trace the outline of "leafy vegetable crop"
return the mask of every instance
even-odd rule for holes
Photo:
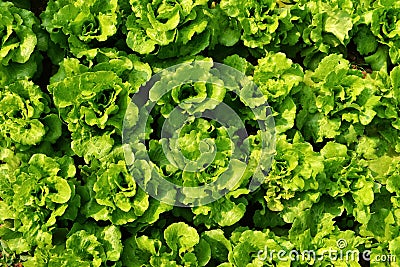
[[[220,267],[285,266],[400,266],[400,2],[393,0],[288,0],[222,0],[218,1],[194,0],[87,0],[0,1],[0,262],[2,266],[116,266],[216,266]]]

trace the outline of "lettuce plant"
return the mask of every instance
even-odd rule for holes
[[[112,135],[121,135],[122,129],[122,122],[129,100],[129,94],[138,89],[133,87],[134,85],[138,86],[144,81],[151,71],[147,65],[142,63],[134,56],[130,57],[126,55],[105,50],[94,58],[98,61],[97,65],[90,68],[82,64],[77,59],[66,59],[62,62],[58,73],[53,76],[48,87],[49,90],[53,97],[55,106],[58,108],[60,116],[67,125],[72,137],[72,149],[77,155],[84,156],[87,162],[93,157],[100,158],[106,155],[112,149],[114,142]]]
[[[107,40],[117,32],[118,18],[117,13],[118,7],[117,0],[109,1],[105,3],[101,1],[96,0],[88,2],[82,1],[57,0],[53,1],[49,1],[45,11],[41,15],[43,27],[50,33],[50,37],[53,42],[68,50],[77,57],[85,56],[90,58],[96,50],[96,44]]]
[[[82,192],[85,192],[83,214],[96,220],[110,221],[116,225],[123,225],[127,223],[132,222],[144,214],[149,207],[149,197],[145,192],[138,188],[134,179],[129,173],[125,165],[123,147],[120,146],[113,149],[110,154],[100,161],[93,161],[90,166],[84,166],[81,172],[86,182],[84,187],[81,188]]]
[[[379,42],[388,46],[389,48],[389,55],[391,60],[393,64],[397,64],[400,59],[399,45],[400,41],[400,36],[399,27],[400,23],[399,16],[400,16],[399,11],[400,6],[397,2],[393,1],[383,2],[385,1],[379,1],[373,5],[377,8],[369,11],[365,16],[365,22],[371,25],[371,32],[377,37]]]
[[[132,12],[127,19],[126,23],[127,33],[127,45],[134,51],[144,55],[154,53],[158,55],[158,57],[165,58],[176,56],[194,55],[202,51],[210,44],[210,31],[207,26],[211,18],[211,14],[208,10],[207,1],[202,0],[188,1],[178,1],[174,2],[166,1],[147,1],[131,0],[130,4],[132,8]],[[176,44],[180,44],[179,48]]]
[[[3,87],[0,93],[1,113],[0,117],[1,141],[3,147],[15,147],[22,151],[32,150],[32,146],[47,142],[54,143],[61,135],[61,122],[56,114],[52,113],[49,105],[51,100],[48,95],[42,92],[40,88],[32,82],[25,80],[19,80],[19,81]]]
[[[296,23],[302,20],[304,12],[296,6],[289,8],[278,2],[272,1],[249,1],[245,3],[235,0],[222,0],[219,7],[231,18],[237,20],[242,32],[240,38],[244,43],[245,46],[252,48],[267,48],[274,49],[274,46],[283,45],[293,45],[297,43],[301,34],[301,24],[296,28]],[[293,12],[293,17],[291,14]]]
[[[14,79],[32,78],[37,71],[41,58],[37,51],[40,49],[45,49],[45,40],[43,40],[44,36],[39,34],[39,30],[38,26],[40,22],[31,11],[16,7],[13,3],[0,1],[0,13],[2,14],[0,20],[0,55],[1,59],[0,66],[0,86],[11,82]]]
[[[23,63],[27,62],[34,51],[37,41],[37,37],[33,29],[34,25],[37,25],[38,21],[32,12],[15,7],[11,2],[2,2],[0,6],[2,11],[1,28],[1,35],[2,43],[1,47],[2,65],[7,66],[10,62]]]
[[[72,158],[67,156],[60,158],[50,158],[43,154],[33,154],[27,162],[22,162],[19,166],[7,173],[1,172],[6,175],[1,180],[0,187],[2,194],[2,200],[0,203],[1,219],[4,223],[1,229],[2,240],[6,242],[9,249],[18,253],[27,252],[36,247],[45,248],[52,245],[52,232],[57,221],[70,221],[76,218],[79,205],[80,196],[76,194],[75,190],[76,182],[74,178],[76,171]]]

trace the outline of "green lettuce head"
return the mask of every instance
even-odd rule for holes
[[[0,85],[10,83],[12,79],[16,79],[31,78],[36,73],[41,56],[37,53],[39,38],[37,35],[39,22],[32,12],[16,7],[10,2],[0,2],[0,41]]]
[[[85,1],[57,0],[49,2],[45,11],[41,14],[42,24],[50,34],[51,40],[65,49],[69,49],[75,56],[79,57],[86,56],[90,58],[95,55],[99,42],[103,42],[107,40],[116,33],[118,24],[118,7],[117,0],[113,0],[104,2],[99,0]]]
[[[124,152],[122,146],[116,146],[108,155],[100,160],[92,161],[90,165],[86,165],[82,167],[81,174],[86,182],[84,188],[86,197],[83,200],[84,204],[82,209],[85,216],[90,217],[98,221],[110,221],[116,225],[121,225],[132,222],[140,218],[149,207],[149,196],[139,188],[138,189],[135,180],[128,172],[124,159]]]
[[[16,7],[10,2],[1,2],[0,5],[1,14],[0,23],[0,34],[1,44],[0,48],[1,64],[7,66],[10,62],[21,63],[27,62],[35,49],[37,42],[37,38],[33,28],[38,22],[38,21],[32,12]]]
[[[75,194],[75,189],[76,181],[73,177],[75,176],[76,172],[73,159],[67,156],[50,158],[43,154],[34,154],[29,160],[21,163],[13,172],[3,176],[0,182],[0,190],[2,199],[0,202],[0,221],[2,225],[0,232],[0,237],[5,245],[12,251],[16,253],[28,252],[36,247],[47,248],[52,245],[52,231],[57,223],[61,221],[65,222],[76,218],[80,200],[79,196]]]
[[[377,37],[379,42],[385,44],[389,46],[389,56],[393,64],[398,64],[400,61],[400,5],[394,1],[388,1],[388,3],[383,3],[383,6],[375,9],[368,13],[366,21],[371,23],[371,30],[373,34]]]
[[[123,119],[129,99],[129,95],[136,91],[140,85],[150,77],[151,71],[148,65],[139,61],[135,55],[130,55],[110,49],[98,50],[93,60],[97,64],[89,63],[89,67],[83,64],[77,58],[64,59],[57,73],[51,77],[48,89],[59,112],[60,118],[66,123],[72,139],[71,148],[78,156],[84,156],[87,163],[92,158],[100,159],[110,151],[114,144],[114,140],[118,140],[122,130]]]
[[[207,1],[202,0],[188,1],[147,1],[131,0],[132,13],[127,19],[126,25],[127,31],[127,45],[134,51],[144,55],[152,53],[161,58],[190,55],[194,55],[205,49],[210,44],[210,31],[206,28],[211,15],[207,10]]]
[[[230,18],[238,22],[241,33],[239,35],[245,46],[254,49],[259,49],[260,52],[266,49],[276,50],[276,46],[283,46],[288,45],[292,46],[298,43],[303,26],[296,26],[303,24],[301,23],[305,18],[306,12],[297,5],[283,6],[282,2],[278,1],[253,1],[227,0],[222,0],[218,7]]]
[[[59,110],[62,120],[66,122],[71,133],[72,137],[72,148],[75,153],[80,156],[85,155],[85,159],[91,156],[98,157],[104,156],[107,153],[114,143],[110,135],[121,131],[123,117],[128,101],[127,93],[129,87],[127,83],[123,83],[119,77],[114,72],[108,71],[98,71],[96,72],[85,72],[50,84],[48,88],[52,95],[56,106]]]
[[[49,96],[42,92],[39,87],[30,81],[25,80],[21,80],[6,86],[0,88],[0,143],[5,147],[16,147],[22,151],[28,150],[44,141],[54,143],[61,135],[61,122],[56,114],[52,114],[49,106],[50,102]]]

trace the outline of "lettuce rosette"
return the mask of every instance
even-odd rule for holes
[[[296,126],[307,141],[322,144],[330,140],[334,140],[339,143],[353,147],[362,145],[360,141],[366,136],[381,141],[373,146],[381,147],[379,155],[392,150],[399,151],[398,140],[399,123],[398,118],[398,110],[392,108],[399,104],[396,95],[398,85],[397,78],[399,69],[395,67],[389,76],[384,71],[364,77],[360,70],[351,69],[349,62],[338,55],[330,55],[322,60],[315,71],[309,71],[305,73],[304,82],[306,86],[294,96],[302,104],[297,113]]]
[[[42,26],[49,32],[51,40],[62,48],[68,50],[75,56],[79,58],[85,56],[89,58],[94,57],[100,44],[105,42],[116,34],[119,22],[118,1],[114,0],[105,2],[100,0],[84,1],[56,0],[51,0],[48,3],[45,11],[41,14]]]
[[[304,78],[305,87],[295,95],[297,100],[303,104],[297,113],[296,127],[301,131],[307,141],[312,141],[318,143],[331,139],[334,139],[343,144],[347,144],[358,142],[358,138],[362,136],[367,125],[371,123],[376,115],[376,109],[379,103],[381,97],[378,88],[368,80],[363,78],[362,71],[351,69],[349,62],[340,55],[333,54],[324,58],[317,67],[315,71],[306,71]]]
[[[373,5],[374,8],[366,12],[363,17],[363,22],[370,27],[370,31],[379,43],[384,45],[389,48],[385,56],[379,53],[381,51],[370,49],[369,53],[373,52],[377,55],[366,59],[367,62],[370,61],[374,62],[375,58],[382,60],[388,56],[393,64],[398,64],[400,61],[400,4],[396,1],[376,1]],[[360,37],[360,45],[362,46],[363,38],[365,43],[365,38]]]
[[[302,67],[291,60],[283,53],[268,52],[263,58],[259,59],[258,64],[254,70],[254,82],[258,85],[260,90],[267,98],[273,112],[276,130],[279,133],[283,133],[293,128],[296,117],[296,107],[294,95],[303,90],[304,73]]]
[[[43,154],[35,154],[11,171],[4,174],[0,180],[0,192],[2,192],[0,204],[0,237],[4,245],[13,252],[21,255],[30,252],[36,247],[44,249],[51,247],[54,241],[52,237],[57,231],[57,225],[65,225],[75,220],[80,204],[80,197],[75,191],[77,183],[74,178],[76,171],[73,159],[67,156],[50,158]]]
[[[79,156],[83,156],[87,159],[92,156],[96,157],[100,157],[107,154],[113,145],[114,142],[110,135],[121,131],[121,123],[128,101],[127,96],[129,85],[123,82],[114,72],[108,71],[99,71],[97,72],[86,72],[51,83],[48,88],[53,97],[55,105],[59,110],[61,119],[67,123],[72,138],[71,149]]]
[[[82,210],[83,214],[98,221],[110,221],[115,225],[122,225],[133,222],[142,216],[149,207],[149,197],[144,191],[137,187],[135,180],[127,170],[124,158],[124,151],[122,146],[117,146],[108,155],[99,160],[93,160],[90,165],[81,166],[81,174],[86,184],[80,190],[85,197],[82,199],[84,204]]]
[[[209,46],[211,33],[207,26],[212,16],[208,10],[207,1],[202,0],[188,1],[147,1],[131,0],[132,13],[128,17],[126,22],[127,36],[127,45],[134,51],[144,55],[151,54],[155,54],[161,58],[165,58],[198,54]]]
[[[13,3],[0,1],[0,41],[0,86],[9,83],[13,80],[17,79],[32,78],[35,74],[41,61],[41,54],[37,51],[45,49],[45,36],[41,35],[37,35],[39,31],[39,21],[31,11],[16,7]]]
[[[115,53],[111,51],[105,50],[96,54],[97,65],[89,67],[80,63],[77,59],[64,59],[59,70],[51,79],[48,89],[52,96],[56,107],[58,108],[61,119],[66,123],[72,139],[71,148],[79,157],[84,157],[87,163],[92,158],[100,158],[106,155],[113,148],[115,137],[121,134],[123,119],[129,99],[129,94],[133,92],[145,81],[151,72],[147,65],[138,61],[136,57],[131,57],[123,53]]]
[[[54,143],[61,135],[61,121],[56,114],[51,112],[50,103],[50,98],[47,94],[43,93],[39,87],[30,81],[25,80],[21,80],[6,86],[0,88],[0,142],[3,147],[14,148],[21,152],[26,151],[28,152],[36,146],[45,143]]]
[[[260,52],[265,53],[264,49],[275,50],[279,47],[289,46],[293,47],[288,52],[294,52],[293,46],[298,43],[304,26],[299,26],[306,18],[306,13],[304,9],[293,3],[286,5],[279,1],[248,1],[244,2],[237,0],[222,0],[217,6],[231,19],[237,21],[239,30],[239,36],[245,46],[252,49],[256,49]]]
[[[346,54],[346,48],[349,44],[354,34],[353,28],[359,23],[360,18],[355,9],[356,4],[354,1],[346,0],[334,0],[336,1],[327,2],[323,1],[309,2],[305,5],[306,10],[310,13],[306,24],[307,26],[302,33],[302,38],[304,42],[303,47],[300,52],[302,57],[304,57],[304,65],[311,69],[315,69],[320,61],[327,55],[335,53]]]

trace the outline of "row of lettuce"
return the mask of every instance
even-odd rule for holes
[[[216,2],[203,0],[170,2],[166,1],[112,0],[105,3],[99,0],[84,1],[50,0],[38,19],[30,11],[16,7],[10,2],[1,2],[2,17],[1,46],[1,59],[2,85],[11,77],[33,77],[40,66],[40,51],[45,51],[54,63],[59,63],[65,56],[73,56],[91,62],[98,53],[99,47],[115,47],[119,50],[134,52],[151,61],[155,58],[164,59],[195,55],[206,51],[216,57],[227,56],[234,51],[260,58],[268,51],[285,52],[291,59],[300,55],[306,68],[315,69],[322,58],[331,53],[346,53],[346,48],[350,43],[354,45],[365,60],[375,71],[389,64],[398,64],[400,59],[399,2],[394,0],[372,0],[354,1],[348,0],[322,1],[295,1],[288,3],[280,1],[254,1],[224,0]],[[30,1],[15,1],[23,6],[30,6]]]
[[[75,1],[58,0],[49,2],[40,19],[28,10],[14,6],[11,2],[0,2],[1,65],[0,116],[0,260],[4,265],[22,261],[25,266],[251,266],[301,266],[305,264],[346,266],[344,261],[326,258],[315,262],[310,259],[297,260],[258,257],[259,250],[313,250],[319,252],[337,248],[337,240],[344,239],[348,243],[344,250],[372,250],[372,256],[391,254],[400,256],[400,182],[400,87],[398,7],[396,1],[343,1],[295,3],[248,1],[244,4],[235,0],[217,2],[197,1],[181,1],[172,3],[164,1]],[[245,180],[236,189],[214,203],[194,208],[172,207],[151,198],[138,187],[126,167],[121,139],[123,120],[132,95],[156,72],[175,63],[199,60],[220,61],[245,73],[259,86],[272,108],[277,132],[276,155],[270,172],[260,189],[250,194]],[[342,55],[351,40],[374,71],[366,76]],[[44,89],[34,83],[44,76],[41,69],[43,57],[49,57],[57,68]],[[154,141],[147,150],[153,159],[159,153],[160,146]],[[162,100],[153,121],[167,115]],[[291,59],[301,51],[303,68]],[[250,113],[243,112],[239,115],[246,122],[254,119]],[[204,131],[204,124],[198,123],[193,130]],[[164,160],[155,160],[155,165],[166,164]],[[258,59],[252,65],[245,57]],[[171,104],[178,104],[171,95]],[[173,172],[178,181],[180,172]],[[224,170],[225,161],[218,167]],[[147,127],[149,139],[152,130]]]

